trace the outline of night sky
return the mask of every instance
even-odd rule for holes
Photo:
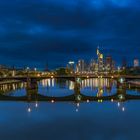
[[[140,59],[140,0],[1,0],[0,3],[0,64],[22,66],[27,66],[43,68],[47,63],[50,68],[54,68],[60,66],[66,66],[67,61],[71,60],[75,61],[82,58],[86,60],[90,60],[92,58],[96,58],[96,49],[99,44],[100,48],[105,55],[112,55],[118,65],[120,65],[123,58],[126,58],[130,65],[135,57]]]

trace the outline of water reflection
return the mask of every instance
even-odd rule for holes
[[[52,79],[45,79],[40,82],[38,86],[38,91],[41,95],[54,97],[58,97],[67,96],[73,94],[74,86],[74,82],[68,80],[62,79],[56,79],[50,78]]]
[[[0,90],[1,94],[13,96],[17,96],[28,95],[28,102],[0,102],[0,111],[1,117],[0,121],[1,125],[0,124],[1,133],[0,131],[1,138],[6,140],[13,139],[22,139],[20,140],[30,139],[39,140],[40,138],[45,139],[59,139],[63,140],[67,139],[74,140],[81,139],[85,140],[102,139],[139,139],[140,135],[139,134],[140,124],[139,120],[140,116],[139,105],[140,107],[140,101],[135,101],[123,102],[126,94],[136,95],[140,93],[138,89],[116,88],[116,81],[108,79],[87,79],[83,80],[79,83],[72,81],[56,79],[46,79],[39,82],[28,83],[24,83],[6,84],[0,85]],[[53,99],[45,102],[39,102],[36,97],[41,95],[54,96],[59,96],[59,97],[73,94],[75,91],[77,95],[83,94],[91,96],[99,97],[98,102],[92,101],[88,98],[83,102],[73,101],[75,102],[57,102]],[[114,93],[118,95],[119,100],[114,100],[114,98],[105,101],[100,98],[109,95],[113,95]],[[30,99],[35,98],[34,102]],[[45,133],[47,129],[48,133]]]
[[[99,97],[111,95],[116,93],[116,85],[114,80],[105,78],[93,78],[91,79],[87,79],[83,80],[81,84],[81,89],[82,87],[81,92],[85,95],[95,96]]]
[[[118,102],[117,105],[118,109],[123,112],[126,110],[125,103],[123,102]]]
[[[124,93],[127,94],[125,93],[132,95],[140,95],[140,90],[138,89],[131,89],[130,86],[129,87],[122,90],[118,89],[115,81],[111,79],[103,78],[98,78],[84,79],[79,81],[79,86],[77,90],[77,91],[75,91],[75,84],[78,82],[64,79],[56,79],[52,78],[50,79],[45,79],[39,82],[35,81],[30,82],[28,83],[22,82],[10,84],[4,84],[0,85],[0,94],[8,95],[13,96],[24,96],[28,95],[29,99],[30,99],[33,94],[36,95],[38,94],[46,96],[55,97],[59,97],[68,96],[74,94],[75,92],[77,92],[87,96],[100,97],[108,96],[112,95],[119,94],[118,97],[121,99],[125,98],[123,97]],[[111,99],[111,102],[113,102],[113,99]],[[87,101],[88,103],[88,98]]]
[[[19,83],[5,84],[1,84],[0,87],[0,94],[9,95],[13,95],[14,97],[15,93],[17,97],[18,96],[25,95],[25,91],[24,93],[26,87],[26,83],[24,82],[17,82]]]
[[[0,124],[1,133],[1,139],[9,140],[10,139],[19,139],[23,140],[27,139],[32,139],[36,140],[43,139],[57,139],[66,140],[64,139],[73,140],[87,140],[85,139],[91,140],[95,139],[100,140],[107,139],[111,140],[118,139],[139,139],[139,134],[140,124],[139,120],[140,114],[139,108],[140,102],[138,101],[134,102],[132,101],[125,104],[124,108],[118,107],[117,108],[117,103],[105,102],[101,104],[94,102],[88,103],[90,104],[85,103],[73,105],[66,102],[51,104],[53,103],[43,102],[39,103],[39,108],[35,108],[35,103],[30,103],[30,106],[27,106],[27,103],[16,102],[0,103],[1,108],[0,111],[1,117],[0,121],[1,125]],[[16,125],[14,124],[16,120]],[[47,134],[46,132],[47,129]]]
[[[105,96],[109,94],[112,94],[116,92],[116,87],[115,82],[111,79],[106,79],[100,78],[102,79],[94,78],[93,79],[89,79],[81,80],[80,87],[82,93],[86,95],[97,96]],[[59,89],[67,89],[68,91],[71,90],[73,91],[74,90],[74,86],[75,82],[74,81],[58,79],[44,79],[46,80],[42,80],[41,84],[44,89],[46,86],[46,90],[47,89],[51,88],[52,91],[55,87],[56,90],[58,86]],[[60,93],[55,93],[58,94]]]
[[[101,88],[105,87],[110,89],[111,88],[113,84],[113,80],[112,79],[102,78],[90,78],[92,79],[88,79],[82,80],[81,87],[82,88],[89,87],[93,90],[98,87],[103,87]]]
[[[54,79],[45,79],[41,81],[42,86],[45,87],[54,87]]]

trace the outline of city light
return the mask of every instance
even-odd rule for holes
[[[125,108],[123,106],[122,109],[123,113],[125,110]]]
[[[81,95],[77,95],[76,98],[77,101],[81,101]]]
[[[120,78],[120,83],[123,83],[124,81],[124,79],[122,78]]]
[[[69,61],[69,64],[74,64],[74,61]]]
[[[31,108],[29,106],[28,110],[29,114],[31,112]]]
[[[77,103],[77,107],[81,106],[79,105],[81,104]]]
[[[29,70],[31,68],[27,67],[26,70]]]
[[[104,101],[101,99],[99,99],[98,102],[101,103]]]
[[[51,100],[51,103],[54,103],[54,100]]]
[[[35,105],[36,109],[38,107],[38,103],[36,101]]]
[[[140,0],[1,0],[0,3],[0,136],[1,140],[95,140],[140,140]]]
[[[118,104],[118,107],[120,107],[120,103],[118,102],[117,106]]]
[[[80,110],[76,109],[76,113],[77,112]]]
[[[42,75],[38,74],[36,75],[39,77]]]
[[[52,80],[54,77],[55,76],[51,76]]]
[[[119,94],[121,95],[118,95],[118,97],[120,100],[124,100],[125,98],[123,94]]]
[[[87,103],[89,103],[89,100],[87,100]]]

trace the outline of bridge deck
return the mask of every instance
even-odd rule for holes
[[[57,76],[59,75],[54,75],[53,78],[65,78],[67,79],[72,78],[78,78],[76,77],[83,78],[88,78],[86,77],[91,78],[100,78],[98,77],[103,78],[111,78],[116,79],[120,77],[122,77],[128,79],[140,79],[140,75],[135,76],[131,75],[105,75],[101,76],[89,74],[85,74],[81,75],[63,75]],[[0,80],[5,80],[10,79],[13,80],[11,79],[16,80],[27,80],[27,77],[28,76],[15,76],[13,77],[0,77]],[[52,76],[32,76],[28,77],[29,78],[38,80],[43,79],[45,79],[52,78]]]

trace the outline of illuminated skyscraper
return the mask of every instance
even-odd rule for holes
[[[68,65],[71,72],[74,72],[74,63],[75,65],[74,61],[69,61]]]
[[[96,61],[92,59],[90,62],[89,68],[90,66],[89,70],[90,68],[90,71],[95,71],[96,63]]]
[[[79,60],[76,66],[76,72],[81,72],[96,73],[105,73],[105,74],[114,72],[115,70],[115,62],[113,61],[111,56],[107,56],[104,60],[104,56],[100,51],[98,46],[97,50],[96,55],[97,53],[97,60],[93,59],[90,59],[92,60],[88,63],[86,63],[83,59]]]
[[[134,67],[139,67],[139,60],[138,59],[134,59]]]
[[[79,59],[76,69],[77,72],[84,72],[85,70],[85,61],[81,59],[80,61]]]
[[[111,72],[112,70],[112,57],[111,56],[107,56],[105,60],[105,68],[107,72]]]
[[[98,62],[98,71],[100,72],[104,71],[104,64],[103,60],[104,58],[102,53],[100,53],[99,48],[98,46],[97,50]]]

